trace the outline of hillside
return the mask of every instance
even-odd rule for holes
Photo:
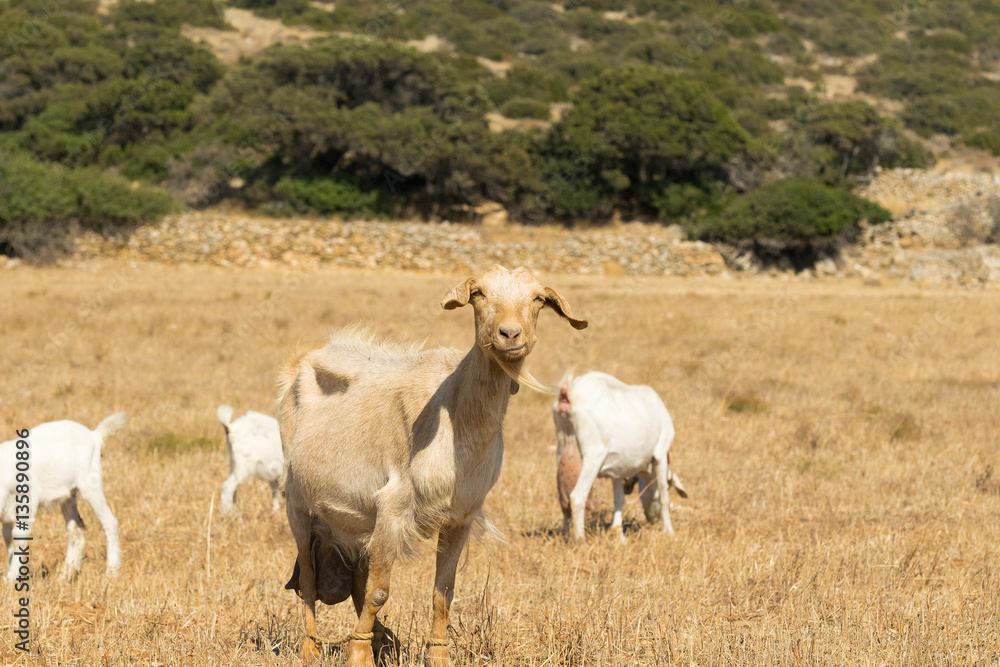
[[[791,200],[838,202],[831,189],[852,190],[883,168],[922,168],[967,150],[1000,153],[1000,2],[891,3],[594,1],[549,4],[531,0],[385,3],[345,0],[338,3],[187,0],[61,3],[58,12],[40,0],[0,0],[0,55],[6,77],[0,103],[0,152],[9,172],[0,213],[0,249],[17,254],[45,252],[51,236],[70,233],[70,222],[95,229],[154,220],[178,206],[201,209],[225,202],[274,216],[396,217],[465,220],[483,202],[498,202],[515,221],[529,224],[630,219],[681,224],[689,237],[732,244],[760,255],[773,247],[813,263],[858,234],[859,225],[888,217],[855,203],[856,212],[816,220],[788,219],[779,235],[747,212],[741,196],[787,178],[800,179]],[[43,197],[25,196],[44,182],[58,184]]]

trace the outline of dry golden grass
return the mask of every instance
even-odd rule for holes
[[[473,544],[459,577],[453,612],[453,653],[459,665],[841,665],[997,664],[1000,653],[1000,449],[998,445],[999,314],[997,294],[866,287],[851,283],[795,284],[772,280],[601,279],[562,276],[547,278],[592,325],[579,333],[547,313],[529,367],[543,381],[554,382],[568,366],[598,368],[657,388],[678,425],[672,460],[692,498],[674,501],[675,541],[646,524],[635,496],[627,502],[626,547],[605,531],[611,508],[610,485],[599,482],[585,544],[566,542],[554,484],[554,438],[547,398],[524,391],[513,399],[507,422],[506,470],[487,502],[487,513],[506,536],[506,543]],[[216,406],[270,410],[278,367],[293,348],[322,338],[330,329],[364,317],[396,337],[466,347],[473,341],[471,311],[443,312],[436,304],[460,276],[319,271],[301,274],[109,263],[86,269],[21,269],[3,274],[0,376],[0,420],[5,434],[52,419],[73,418],[92,427],[113,410],[130,410],[133,422],[105,448],[106,495],[120,522],[124,568],[114,580],[103,576],[105,541],[91,510],[80,504],[89,528],[83,572],[73,585],[58,580],[66,539],[58,512],[40,515],[33,544],[32,655],[13,650],[11,588],[0,585],[0,660],[17,664],[292,665],[301,634],[299,603],[283,586],[292,566],[293,544],[283,514],[272,515],[262,481],[241,488],[235,519],[209,512],[227,471]],[[428,547],[419,559],[396,570],[385,617],[404,645],[404,664],[417,664],[429,622],[432,552]],[[342,638],[353,613],[342,605],[320,611],[321,633]]]

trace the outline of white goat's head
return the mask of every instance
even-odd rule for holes
[[[442,302],[442,306],[449,310],[472,303],[475,313],[476,343],[487,355],[495,360],[509,373],[511,368],[519,368],[520,364],[531,351],[536,341],[535,327],[540,309],[550,307],[577,329],[586,329],[588,322],[573,317],[567,301],[553,289],[543,286],[532,274],[522,267],[510,271],[500,265],[494,265],[478,278],[470,278],[455,287]]]

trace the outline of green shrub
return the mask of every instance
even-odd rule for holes
[[[511,67],[502,79],[486,79],[483,84],[488,93],[492,103],[501,107],[507,102],[516,98],[529,99],[545,102],[561,102],[569,100],[568,89],[572,81],[569,75],[543,67],[531,62],[520,62]]]
[[[71,169],[58,165],[37,162],[26,154],[0,153],[0,247],[4,252],[47,259],[68,248],[74,223],[100,229],[155,220],[173,210],[175,205],[168,194],[155,188],[143,187],[134,188],[122,179],[104,174],[93,168]]]
[[[820,177],[830,185],[870,174],[876,165],[887,167],[924,167],[931,158],[930,153],[917,143],[905,136],[895,121],[882,117],[876,109],[866,102],[822,103],[806,100],[797,112],[793,111],[793,121],[786,136],[784,157],[794,174]]]
[[[728,160],[748,148],[749,138],[724,106],[702,84],[647,66],[640,66],[607,73],[584,82],[573,98],[574,105],[554,129],[564,151],[582,165],[589,165],[599,173],[621,173],[638,189],[650,183],[668,181],[695,174],[720,174]]]
[[[891,214],[879,205],[861,198],[843,189],[829,186],[815,179],[789,178],[770,183],[736,199],[721,213],[699,221],[695,226],[694,235],[704,240],[729,243],[752,249],[762,256],[779,256],[791,252],[806,256],[805,261],[814,261],[821,252],[837,247],[838,243],[848,239],[863,219],[877,225],[887,221]]]
[[[233,29],[225,20],[224,15],[225,5],[217,0],[156,0],[152,2],[144,0],[121,0],[112,7],[110,14],[111,21],[115,24],[139,23],[153,25],[158,27],[179,29],[182,23],[197,26],[213,27],[219,29]]]
[[[965,136],[963,141],[969,146],[989,151],[995,155],[1000,156],[1000,125],[995,125],[994,127],[976,130]]]
[[[672,183],[662,189],[654,190],[649,196],[650,201],[657,211],[658,218],[663,221],[673,221],[696,218],[703,212],[717,209],[723,200],[722,196],[708,187],[702,187],[692,183]]]
[[[509,100],[500,107],[501,114],[509,118],[530,118],[544,120],[549,120],[550,116],[550,108],[548,103],[540,100],[518,97]]]
[[[346,181],[329,178],[304,178],[284,177],[274,187],[274,193],[298,212],[325,215],[341,213],[352,214],[373,212],[377,206],[378,192],[364,192],[356,185]]]

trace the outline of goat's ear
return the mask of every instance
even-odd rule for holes
[[[568,302],[557,292],[554,289],[546,287],[545,290],[545,305],[551,308],[568,321],[575,329],[580,330],[585,329],[588,325],[588,321],[574,318],[571,313]]]
[[[471,291],[475,283],[474,278],[469,278],[453,288],[449,294],[442,300],[441,304],[444,309],[449,310],[467,305],[469,301]]]

